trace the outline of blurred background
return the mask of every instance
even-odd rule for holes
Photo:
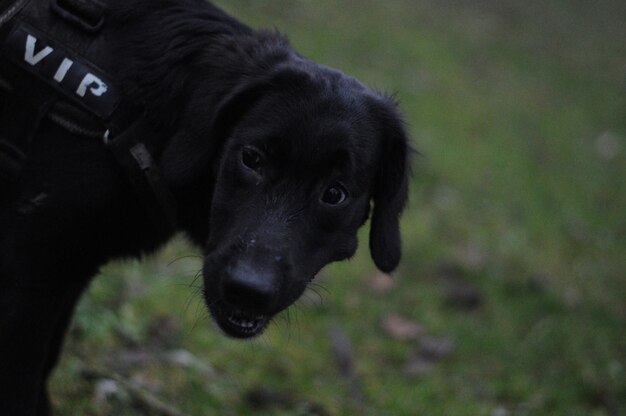
[[[375,271],[365,243],[352,261],[326,268],[299,303],[281,316],[259,340],[236,342],[223,337],[210,322],[198,292],[201,257],[180,238],[147,260],[116,263],[104,268],[77,309],[62,362],[51,383],[55,409],[59,415],[616,415],[626,415],[626,1],[404,0],[221,0],[216,3],[255,27],[270,27],[287,34],[301,54],[355,76],[374,88],[395,93],[401,103],[417,150],[410,204],[403,219],[404,260],[392,279]]]

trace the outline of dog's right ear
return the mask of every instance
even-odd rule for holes
[[[229,137],[237,123],[264,95],[273,92],[283,91],[301,88],[310,80],[309,74],[301,70],[286,65],[277,68],[264,77],[260,79],[251,80],[236,88],[222,100],[220,101],[211,126],[211,135],[212,141],[219,143],[220,146]]]
[[[179,135],[173,139],[173,143],[165,150],[163,159],[164,163],[163,170],[171,186],[176,187],[191,182],[196,178],[204,176],[214,164],[214,159],[218,157],[225,142],[231,135],[237,124],[265,95],[273,91],[296,87],[304,82],[308,74],[285,67],[277,69],[272,73],[260,78],[247,80],[236,86],[227,94],[212,109],[202,103],[211,101],[198,96],[194,100],[195,104],[190,106],[188,113],[182,122],[183,126]]]
[[[231,135],[238,122],[263,96],[267,92],[270,87],[270,82],[266,80],[256,80],[237,87],[220,102],[218,106],[211,124],[210,133],[211,146],[214,151],[213,153],[218,152],[225,142]]]
[[[175,188],[194,182],[195,179],[206,176],[225,141],[229,137],[237,122],[259,99],[269,87],[268,82],[264,80],[252,80],[239,85],[210,108],[207,108],[211,100],[207,98],[203,98],[200,92],[194,99],[181,123],[181,128],[177,135],[171,139],[170,145],[165,149],[162,159],[162,169],[169,184]]]

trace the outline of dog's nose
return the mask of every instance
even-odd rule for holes
[[[240,261],[223,277],[223,296],[225,301],[233,306],[252,312],[260,313],[261,314],[267,312],[273,305],[277,296],[279,281],[279,274],[271,268],[255,266],[246,261]]]

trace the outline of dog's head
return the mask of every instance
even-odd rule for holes
[[[245,338],[260,334],[273,316],[296,301],[313,278],[326,264],[351,257],[357,249],[357,231],[366,221],[373,205],[370,236],[370,250],[375,263],[383,272],[391,272],[399,262],[401,251],[398,220],[407,198],[407,136],[393,101],[370,90],[357,81],[331,69],[302,61],[297,65],[286,65],[269,76],[241,85],[222,101],[211,125],[211,140],[220,142],[220,150],[213,163],[215,182],[210,205],[209,236],[205,246],[204,293],[211,314],[225,333],[234,337]]]

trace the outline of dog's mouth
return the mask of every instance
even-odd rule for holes
[[[211,313],[219,327],[228,335],[233,337],[242,339],[251,338],[260,334],[266,327],[270,319],[267,315],[256,315],[248,313],[238,309],[229,308],[223,305],[210,308]]]

